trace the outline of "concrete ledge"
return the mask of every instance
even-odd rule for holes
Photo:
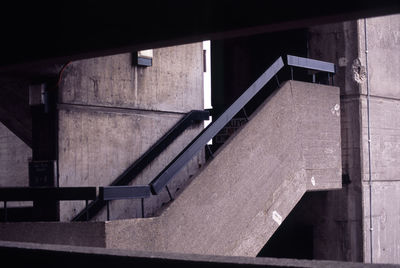
[[[242,257],[233,257],[187,254],[158,253],[88,247],[82,247],[28,243],[0,241],[0,257],[3,263],[11,263],[15,266],[20,267],[28,267],[34,265],[40,265],[40,267],[126,267],[133,267],[137,265],[148,267],[160,266],[165,267],[302,267],[306,268],[327,267],[343,267],[347,268],[370,267],[399,267],[395,265],[371,264],[331,261],[318,261],[287,259]]]
[[[0,240],[13,241],[20,241],[38,243],[70,245],[82,246],[101,247],[105,247],[105,222],[11,222],[9,223],[0,223]]]

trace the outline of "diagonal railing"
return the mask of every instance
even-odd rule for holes
[[[110,200],[127,199],[142,199],[142,217],[144,217],[144,209],[143,200],[152,194],[157,196],[164,187],[168,190],[167,185],[180,170],[201,150],[206,146],[208,142],[216,136],[249,102],[274,76],[277,78],[277,74],[285,65],[281,56],[228,108],[228,109],[206,128],[176,156],[176,158],[165,167],[148,185],[142,186],[126,186],[151,162],[185,130],[191,125],[197,122],[208,119],[209,115],[209,111],[191,111],[185,116],[156,143],[138,159],[124,172],[113,181],[110,186],[99,188],[100,195],[96,196],[96,187],[79,187],[71,188],[67,187],[53,188],[35,189],[31,187],[19,188],[8,188],[0,189],[0,201],[4,201],[5,219],[7,219],[7,209],[6,205],[7,201],[24,200],[40,200],[44,199],[59,200],[86,200],[86,208],[73,218],[73,221],[79,221],[88,220],[98,213]],[[335,65],[332,63],[288,55],[285,61],[291,72],[291,77],[293,80],[293,68],[301,68],[313,71],[313,82],[315,82],[315,72],[321,72],[328,75],[327,81],[333,83],[333,76],[335,73]],[[107,207],[107,219],[109,219],[109,210]],[[88,205],[88,200],[95,200]]]
[[[207,143],[217,135],[237,113],[243,109],[254,97],[274,76],[277,78],[277,74],[285,65],[281,56],[222,114],[206,128],[189,144],[178,154],[176,158],[172,161],[151,181],[149,185],[143,186],[117,186],[101,187],[100,192],[104,193],[99,198],[104,204],[110,200],[125,199],[130,199],[134,198],[141,199],[142,203],[142,218],[144,214],[143,202],[144,198],[148,197],[150,190],[153,195],[159,194],[162,189],[166,188],[171,197],[167,185],[173,178],[199,151],[205,147]],[[294,68],[302,68],[319,72],[328,73],[328,83],[330,79],[333,85],[333,76],[335,73],[335,65],[332,63],[310,59],[302,57],[288,55],[285,59],[286,65],[290,68],[292,80]],[[107,209],[107,220],[109,220],[109,212]],[[313,73],[313,82],[315,82],[315,73]]]
[[[172,161],[151,181],[149,185],[143,186],[114,186],[118,184],[113,184],[108,187],[101,187],[100,192],[102,193],[94,203],[98,202],[102,204],[108,204],[109,200],[128,199],[136,198],[142,200],[142,217],[144,217],[143,199],[150,196],[150,190],[153,195],[157,195],[165,187],[169,193],[167,185],[173,178],[192,158],[196,154],[207,145],[208,141],[212,139],[229,123],[232,118],[248,104],[254,97],[274,76],[277,78],[277,74],[285,65],[281,56],[222,114],[206,128],[189,144],[180,152],[176,158]],[[328,74],[328,79],[333,83],[333,76],[335,73],[335,64],[296,56],[288,55],[285,61],[291,72],[291,77],[293,80],[293,72],[294,68],[302,68]],[[109,220],[109,211],[107,208],[107,220]],[[315,73],[313,73],[313,82],[315,82]],[[117,182],[124,181],[117,178]]]
[[[153,145],[139,158],[109,185],[112,186],[122,186],[127,185],[138,175],[158,156],[181,134],[190,126],[195,123],[209,119],[209,111],[193,110],[188,113]],[[82,210],[81,212],[74,217],[72,221],[83,221],[88,219],[86,218],[91,218],[99,212],[107,203],[106,201],[99,197]]]
[[[150,183],[151,190],[153,194],[158,194],[169,182],[192,158],[196,154],[233,118],[244,107],[284,66],[283,60],[279,57],[244,93],[223,113],[212,123],[199,134],[176,158]]]

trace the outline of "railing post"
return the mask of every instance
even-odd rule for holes
[[[109,200],[106,201],[107,213],[107,221],[111,220],[110,219],[110,215],[109,204]]]
[[[8,219],[7,218],[7,201],[4,201],[4,219],[6,223]]]
[[[169,190],[168,186],[165,186],[165,187],[167,191],[171,201],[174,200]]]
[[[144,218],[145,217],[144,212],[144,198],[141,198],[141,206],[142,218]]]
[[[294,67],[290,66],[291,76],[291,80],[294,80],[293,68]]]
[[[89,221],[89,215],[88,204],[88,200],[85,200],[85,204],[86,214],[86,221]]]

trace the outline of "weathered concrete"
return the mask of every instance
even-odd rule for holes
[[[153,66],[145,68],[132,66],[131,54],[125,54],[84,60],[72,63],[66,67],[61,84],[60,103],[78,104],[113,107],[120,107],[151,110],[180,112],[185,113],[191,110],[198,110],[203,109],[203,86],[202,43],[190,44],[153,50]]]
[[[83,247],[39,244],[31,243],[24,243],[0,241],[0,257],[6,263],[12,263],[16,266],[21,267],[31,266],[33,263],[42,267],[77,267],[91,265],[97,267],[108,267],[112,265],[119,267],[128,267],[141,266],[152,267],[156,266],[169,267],[272,267],[293,267],[316,268],[324,267],[328,268],[339,267],[359,268],[364,267],[398,267],[393,265],[379,265],[348,262],[318,261],[287,259],[263,258],[237,257],[220,256],[185,254],[177,254],[133,251],[113,249],[106,249],[90,247]]]
[[[131,54],[124,54],[79,61],[68,64],[63,71],[60,83],[59,106],[59,165],[60,169],[59,186],[75,186],[79,185],[102,186],[108,185],[116,178],[172,127],[188,111],[203,108],[203,96],[202,43],[192,44],[153,50],[153,65],[147,68],[132,66]],[[187,130],[154,161],[132,183],[136,185],[148,184],[203,128],[202,123]],[[128,218],[141,216],[141,206],[138,200],[111,201],[111,219]],[[182,189],[189,179],[204,162],[204,156],[201,152],[178,174],[178,178],[169,187],[172,194]],[[145,201],[145,215],[153,215],[165,203],[169,201],[169,195],[165,192]],[[83,202],[61,202],[60,207],[61,221],[68,221],[84,207]],[[99,220],[106,220],[105,210],[94,219]]]
[[[298,214],[298,221],[310,223],[314,229],[314,259],[324,259],[354,261],[363,261],[362,209],[361,204],[362,192],[361,188],[360,153],[360,101],[358,95],[360,91],[359,83],[364,79],[364,69],[360,64],[358,49],[359,45],[357,37],[358,29],[356,20],[340,23],[317,26],[309,29],[309,48],[310,58],[332,62],[337,66],[334,78],[335,85],[340,87],[341,98],[340,103],[342,171],[344,175],[347,175],[351,182],[343,185],[343,189],[338,191],[330,191],[323,195],[314,195],[305,205],[304,213]]]
[[[72,107],[65,107],[60,109],[60,129],[59,140],[60,186],[103,186],[108,185],[116,178],[151,146],[183,116],[179,114],[146,112],[109,109],[104,111],[83,109]],[[201,125],[188,129],[132,182],[136,185],[147,185],[202,129]],[[134,217],[141,216],[141,210],[140,201],[134,200],[113,201],[110,206],[113,219]],[[170,187],[173,192],[184,184],[187,179],[195,173],[196,169],[203,164],[203,158],[201,153],[180,173],[175,185]],[[60,204],[63,216],[61,220],[68,221],[84,207],[84,202],[66,202]],[[170,201],[167,193],[163,192],[159,197],[146,200],[145,207],[146,215],[150,215],[159,209],[162,203]],[[106,220],[106,213],[101,213],[95,218],[99,220]]]
[[[30,148],[16,136],[2,124],[0,123],[0,187],[23,186],[28,186],[29,183],[28,178],[28,158],[31,157],[32,153]]]
[[[399,169],[398,160],[400,155],[399,140],[400,123],[398,119],[400,83],[399,57],[400,45],[399,39],[400,19],[399,15],[367,19],[367,28],[364,27],[364,20],[314,27],[310,30],[310,57],[335,62],[339,69],[334,81],[341,89],[342,125],[342,147],[343,173],[349,175],[350,183],[341,190],[326,194],[326,206],[319,206],[318,215],[324,219],[314,226],[320,230],[316,241],[322,258],[370,262],[370,228],[369,221],[371,213],[373,218],[372,244],[373,262],[400,263],[399,238],[395,235],[398,231],[398,217],[400,206],[395,202],[396,198]],[[367,76],[371,95],[370,104],[371,150],[372,212],[369,203],[369,178],[367,97]],[[367,32],[368,48],[368,74],[366,69],[365,32]],[[331,240],[341,244],[339,250],[330,243],[323,243]]]
[[[108,222],[107,247],[131,248],[161,251],[224,255],[255,256],[307,189],[307,185],[312,189],[341,188],[341,168],[339,124],[339,116],[330,110],[339,102],[338,88],[291,81],[285,84],[257,113],[221,150],[214,160],[206,166],[203,170],[171,206],[158,219],[150,221],[159,221],[158,227],[153,230],[153,237],[142,240],[135,236],[130,238],[127,234],[140,232],[134,221]],[[124,226],[125,232],[112,232],[113,226]],[[307,184],[316,169],[320,176],[315,175],[313,184]],[[313,167],[316,157],[321,160]],[[320,102],[314,102],[313,98],[319,98]],[[325,139],[320,139],[321,135],[325,135]]]
[[[362,126],[360,134],[362,140],[361,155],[361,171],[363,190],[364,238],[364,261],[370,262],[372,250],[372,261],[379,263],[400,263],[400,237],[396,235],[399,231],[399,223],[400,204],[398,200],[400,181],[400,168],[398,164],[400,156],[400,123],[399,119],[400,105],[400,59],[399,55],[400,47],[400,15],[389,16],[367,19],[365,29],[364,20],[358,21],[359,32],[358,36],[360,44],[359,51],[361,61],[364,67],[366,63],[365,32],[367,33],[368,65],[368,73],[369,89],[371,94],[369,115],[371,139],[370,147],[371,151],[371,179],[369,175],[368,127],[367,100],[365,96],[361,96],[361,118]],[[363,94],[367,94],[367,85],[365,80],[360,86]],[[370,241],[370,227],[372,227],[372,249]],[[369,179],[373,180],[370,192]],[[372,206],[370,206],[370,193],[372,198]],[[372,226],[369,223],[372,214]]]
[[[338,152],[340,142],[339,129],[339,116],[331,110],[339,102],[339,89],[334,87],[289,81],[259,109],[245,126],[224,145],[216,156],[196,177],[191,183],[163,213],[160,217],[143,219],[120,220],[105,222],[104,229],[105,237],[97,236],[96,244],[106,243],[104,247],[154,251],[224,255],[255,256],[278,227],[308,188],[312,190],[341,187],[341,158]],[[66,225],[66,231],[39,228],[42,236],[68,236],[73,245],[77,234],[68,230],[68,223],[60,223]],[[25,240],[20,235],[12,236],[20,228],[27,228],[21,225],[3,224],[1,230],[6,233],[9,225],[14,228],[6,238],[0,233],[0,238],[4,240]],[[317,169],[320,176],[315,175],[314,183],[309,184],[310,176]],[[318,165],[312,165],[317,155],[319,160]],[[314,98],[323,99],[314,103]],[[313,126],[315,131],[308,131]],[[327,131],[334,128],[336,132]],[[90,239],[95,236],[89,235]]]
[[[59,222],[24,222],[4,223],[4,222],[0,224],[0,240],[9,241],[21,241],[47,244],[70,245],[80,246],[103,247],[105,246],[105,233],[104,222],[71,222],[67,223]]]
[[[2,123],[25,143],[32,148],[32,116],[29,104],[29,87],[30,79],[18,77],[8,78],[0,77],[0,123]]]

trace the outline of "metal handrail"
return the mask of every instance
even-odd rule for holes
[[[168,190],[167,185],[171,180],[191,159],[197,153],[206,146],[207,142],[213,138],[239,111],[243,109],[248,102],[285,66],[281,56],[222,114],[206,128],[188,145],[183,149],[175,159],[171,162],[152,180],[148,186],[132,186],[122,187],[116,186],[100,187],[100,199],[108,204],[108,200],[129,199],[140,198],[142,202],[142,217],[144,217],[144,207],[143,202],[144,198],[149,197],[150,193],[157,195],[164,187]],[[300,67],[333,74],[335,73],[335,65],[332,63],[320,61],[289,55],[287,55],[287,66],[291,67]],[[107,219],[109,219],[109,210],[107,206]]]
[[[144,198],[150,197],[151,193],[149,184],[144,186],[117,186],[99,187],[99,199],[106,202],[107,210],[107,220],[110,220],[110,215],[109,202],[110,200],[131,199],[141,199],[141,206],[142,218],[144,218]]]
[[[7,202],[12,201],[58,201],[85,200],[86,207],[88,204],[88,200],[92,200],[96,199],[97,191],[97,187],[0,187],[0,201],[4,201],[4,221],[7,221]]]
[[[233,117],[266,85],[278,72],[284,65],[282,57],[279,57],[244,93],[223,113],[222,113],[217,120],[212,123],[199,134],[176,158],[162,171],[157,176],[150,184],[151,190],[153,194],[158,194],[168,183],[173,177],[176,174],[190,161],[192,157],[200,151]]]
[[[54,200],[58,201],[65,200],[94,200],[96,197],[97,191],[96,187],[0,187],[0,200],[5,202],[10,201],[49,201]]]
[[[334,84],[333,77],[336,72],[336,68],[335,64],[328,62],[301,57],[291,55],[287,55],[287,65],[290,66],[291,73],[291,77],[292,81],[294,78],[293,71],[293,67],[295,67],[327,73],[327,76],[328,84],[330,79],[332,85]],[[312,74],[313,81],[315,84],[316,78],[315,73]]]
[[[127,185],[150,164],[153,160],[159,156],[162,151],[166,148],[181,134],[191,125],[200,121],[207,120],[209,117],[209,112],[201,110],[193,110],[188,113],[180,120],[165,134],[153,145],[144,153],[130,166],[109,185],[112,186],[122,186]],[[71,220],[74,221],[82,221],[87,219],[88,214],[90,219],[95,215],[106,205],[106,201],[101,198],[97,198]]]
[[[335,72],[335,65],[332,63],[313,59],[296,56],[291,55],[287,55],[287,65],[297,67],[320,71],[334,74]]]

